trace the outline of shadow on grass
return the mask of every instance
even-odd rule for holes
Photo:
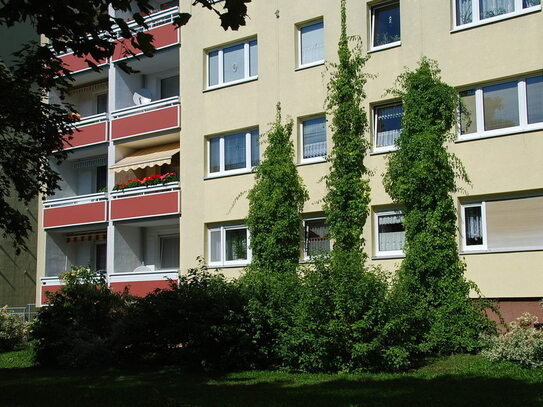
[[[450,374],[427,378],[408,375],[371,376],[295,375],[270,372],[248,372],[213,378],[199,373],[191,373],[177,369],[149,370],[74,371],[25,368],[23,369],[0,369],[0,405],[5,406],[134,406],[157,407],[237,406],[365,406],[541,406],[543,402],[543,383],[509,378],[497,378]]]

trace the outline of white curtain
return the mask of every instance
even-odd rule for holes
[[[225,159],[225,170],[230,170],[242,168],[246,168],[246,132],[226,136],[224,137]]]
[[[472,0],[456,0],[456,24],[459,25],[467,24],[472,22]]]
[[[466,240],[477,239],[482,239],[482,222],[480,214],[476,214],[472,212],[467,216],[466,223]]]
[[[397,140],[401,133],[401,121],[403,114],[403,109],[402,105],[397,105],[393,106],[385,107],[377,109],[377,127],[376,146],[379,147],[391,146],[395,145]]]
[[[379,244],[379,251],[398,251],[403,249],[405,237],[405,233],[403,227],[403,219],[404,215],[400,214],[396,215],[378,216]]]
[[[514,6],[515,0],[480,0],[480,18],[484,19],[503,14],[509,13],[514,11]]]

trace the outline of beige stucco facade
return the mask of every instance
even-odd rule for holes
[[[182,111],[181,162],[181,270],[196,265],[196,256],[208,257],[206,225],[227,222],[242,223],[248,209],[246,195],[239,196],[251,188],[254,176],[247,174],[207,179],[206,137],[258,126],[261,134],[268,130],[275,113],[275,104],[280,101],[283,114],[298,123],[301,118],[324,112],[327,75],[325,64],[297,71],[297,26],[313,19],[323,19],[325,60],[336,61],[336,46],[339,36],[339,1],[318,1],[256,0],[249,4],[247,25],[238,31],[225,31],[218,26],[215,15],[184,0],[180,7],[193,15],[188,25],[182,29],[181,66]],[[467,29],[453,30],[453,5],[448,1],[401,0],[401,45],[371,53],[365,71],[376,76],[368,80],[365,107],[370,118],[373,106],[393,99],[386,92],[405,67],[414,68],[421,56],[438,60],[444,81],[460,89],[466,87],[541,72],[543,68],[543,49],[536,39],[543,37],[543,14],[539,11]],[[475,197],[487,197],[502,194],[513,196],[530,191],[537,194],[543,192],[543,132],[540,130],[452,143],[448,146],[464,163],[472,183],[464,186],[465,191],[455,197],[456,203]],[[543,297],[543,250],[490,253],[466,254],[467,276],[478,284],[484,296],[495,298]],[[253,37],[258,39],[258,79],[206,91],[206,51]],[[307,214],[319,212],[325,188],[322,178],[327,172],[327,162],[297,166],[311,197],[303,209]],[[347,0],[348,33],[361,36],[365,53],[370,39],[371,6],[379,3]],[[382,185],[387,153],[370,155],[366,162],[373,174],[370,179],[372,209],[390,206],[391,202]],[[375,263],[392,270],[401,262],[401,258],[375,259],[374,218],[370,216],[365,229],[366,249]],[[293,138],[298,157],[300,149],[299,126],[295,126]],[[224,268],[226,275],[236,275],[240,270]]]

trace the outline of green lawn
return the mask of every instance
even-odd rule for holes
[[[30,350],[0,354],[0,405],[13,407],[18,406],[146,406],[169,407],[222,406],[365,406],[543,406],[543,370],[526,370],[507,363],[499,364],[491,363],[478,356],[462,355],[433,360],[424,367],[409,373],[399,374],[330,375],[320,374],[292,374],[268,371],[253,371],[214,376],[188,372],[178,368],[94,370],[55,370],[32,367]]]

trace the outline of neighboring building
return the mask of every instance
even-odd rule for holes
[[[8,202],[28,215],[33,229],[30,233],[26,243],[28,250],[17,255],[11,239],[0,237],[0,307],[4,306],[20,308],[24,307],[27,311],[32,312],[35,301],[36,283],[36,234],[38,205],[36,199],[26,207],[15,199],[14,192]],[[13,53],[18,50],[24,42],[39,39],[31,24],[20,24],[9,28],[0,25],[0,38],[8,38],[17,39],[13,41],[0,41],[0,60],[8,66],[12,65],[14,61]]]
[[[87,70],[77,74],[78,93],[73,97],[83,116],[81,131],[74,136],[75,153],[60,168],[67,184],[56,196],[44,203],[38,272],[46,289],[59,284],[56,276],[71,264],[88,262],[107,271],[113,287],[120,289],[129,284],[136,293],[143,293],[197,264],[196,256],[203,256],[210,266],[222,268],[225,275],[236,276],[251,259],[248,234],[243,222],[249,207],[244,193],[253,185],[252,167],[257,163],[265,146],[260,144],[259,134],[266,132],[274,118],[276,102],[281,102],[282,112],[295,120],[294,140],[299,171],[311,195],[304,209],[304,230],[299,259],[308,261],[312,253],[330,248],[321,206],[326,187],[321,180],[328,170],[326,155],[332,146],[323,105],[326,97],[326,72],[324,61],[335,61],[339,30],[339,2],[321,0],[275,1],[254,0],[249,6],[249,20],[238,32],[222,30],[215,14],[183,0],[179,8],[194,15],[181,31],[182,47],[168,25],[154,27],[159,51],[155,57],[132,62],[140,74],[128,76],[116,67],[116,54],[101,75]],[[473,183],[455,198],[458,210],[458,245],[467,266],[467,277],[476,282],[485,297],[499,300],[506,320],[526,310],[543,316],[538,302],[543,296],[543,48],[536,39],[543,38],[543,17],[540,0],[453,0],[449,2],[348,1],[349,34],[359,34],[370,57],[365,70],[378,76],[367,83],[366,109],[370,117],[372,151],[366,162],[373,174],[371,212],[365,231],[366,247],[372,263],[393,271],[402,261],[403,232],[401,207],[392,204],[381,183],[387,157],[401,130],[402,104],[386,92],[405,67],[414,68],[422,55],[438,60],[444,80],[457,88],[471,113],[470,120],[463,119],[451,149],[462,160]],[[111,193],[116,181],[178,171],[181,182]],[[81,68],[85,67],[68,55],[63,58]],[[177,96],[177,74],[180,79],[181,105]],[[107,180],[108,193],[97,193]],[[151,15],[149,19],[168,14],[168,10]]]

